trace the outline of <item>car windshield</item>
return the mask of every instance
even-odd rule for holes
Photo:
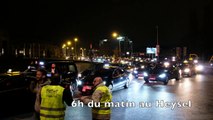
[[[61,73],[65,73],[69,72],[73,73],[77,72],[75,68],[75,65],[73,64],[68,64],[54,63],[49,63],[46,67],[46,68],[49,72],[52,68],[52,64],[55,64],[55,68],[57,72]]]
[[[95,72],[95,75],[99,76],[97,75],[99,75],[103,77],[109,76],[111,73],[112,75],[112,73],[114,69],[99,69],[99,70]]]
[[[147,68],[147,72],[148,71],[151,73],[156,74],[162,72],[164,72],[165,68],[161,65],[156,65],[155,67],[151,67]]]

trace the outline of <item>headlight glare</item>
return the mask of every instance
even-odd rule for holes
[[[79,85],[82,85],[82,81],[77,81],[78,86]]]
[[[165,78],[167,76],[165,75],[167,74],[163,73],[158,76],[161,78]]]
[[[185,68],[184,71],[185,72],[187,73],[191,71],[190,70],[189,68]]]
[[[82,77],[82,73],[81,75],[79,72],[78,77]]]
[[[144,77],[147,77],[149,75],[147,74],[149,73],[145,72],[143,73]]]

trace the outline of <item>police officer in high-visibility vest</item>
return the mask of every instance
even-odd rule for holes
[[[66,106],[65,103],[70,107],[73,100],[72,95],[70,89],[66,89],[59,85],[60,80],[59,76],[54,76],[51,80],[51,84],[43,87],[42,88],[40,94],[41,92],[41,97],[40,114],[40,120],[64,120]]]
[[[90,103],[88,102],[93,102],[94,104],[97,103],[97,105],[100,105],[100,107],[98,106],[94,107],[93,105],[92,112],[92,119],[95,120],[110,120],[111,110],[110,111],[110,106],[107,105],[110,105],[105,103],[109,103],[112,102],[112,95],[108,87],[106,87],[103,83],[103,81],[101,77],[96,77],[93,81],[94,88],[94,92],[93,92],[92,96],[83,96],[79,99],[82,101],[86,104]]]

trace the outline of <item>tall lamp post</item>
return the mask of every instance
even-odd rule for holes
[[[118,40],[117,37],[118,39],[118,34],[115,32],[113,32],[112,35],[112,37],[116,39],[117,40]],[[121,52],[120,45],[120,40],[119,40],[118,53],[119,58],[120,56],[120,50]]]
[[[74,58],[74,51],[73,53],[74,47],[71,47],[72,53],[72,61]]]
[[[157,33],[157,38],[156,43],[157,41],[156,48],[156,53],[157,61],[159,61],[160,48],[158,37],[158,26],[156,26],[156,31],[157,29],[156,33],[157,31],[156,35]]]
[[[121,36],[120,36],[118,37],[117,38],[118,42],[119,40],[119,56],[121,57],[122,56],[121,53],[122,53],[121,48],[120,41],[124,41],[125,37]]]
[[[121,53],[122,53],[121,48],[121,43],[120,42],[125,40],[125,37],[117,34],[115,31],[113,34],[112,32],[112,37],[115,38],[117,38],[115,39],[119,41],[118,52],[118,56],[121,57],[122,56]]]
[[[63,44],[62,47],[62,52],[64,57],[66,57],[67,52],[66,51],[66,44]]]
[[[78,42],[78,38],[74,38],[75,46],[75,55],[77,58],[77,51],[76,53],[77,48],[76,47],[76,43]]]
[[[71,54],[71,50],[70,49],[72,48],[68,48],[71,46],[71,41],[67,41],[67,47],[68,45],[67,49],[69,58]]]

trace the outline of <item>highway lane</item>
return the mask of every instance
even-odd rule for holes
[[[213,108],[213,95],[212,91],[213,83],[213,75],[207,75],[199,74],[192,77],[185,77],[178,81],[174,79],[170,80],[168,85],[163,85],[163,83],[158,82],[154,82],[146,85],[142,79],[134,79],[131,83],[130,87],[127,89],[120,88],[114,91],[113,92],[113,102],[115,103],[112,109],[112,120],[116,120],[120,119],[125,120],[139,120],[143,119],[144,120],[172,120],[208,120],[213,119],[213,114],[212,116],[213,110],[210,108]],[[66,119],[69,120],[87,120],[91,118],[90,108],[85,106],[83,107],[68,107]]]
[[[163,83],[158,82],[154,82],[147,84],[145,84],[143,79],[133,79],[128,89],[120,88],[113,91],[113,104],[111,118],[112,120],[116,120],[120,119],[125,120],[142,120],[140,119],[147,120],[208,120],[213,119],[213,95],[212,91],[213,83],[213,75],[209,74],[199,74],[192,77],[185,77],[177,81],[173,79],[169,81],[168,85],[163,85]],[[83,108],[80,104],[77,106],[67,107],[65,119],[68,120],[87,120],[91,119],[91,108],[83,104]],[[18,116],[11,118],[13,119],[15,118],[20,120],[28,120],[32,118],[30,116],[22,117]],[[74,106],[80,101],[76,100]]]

